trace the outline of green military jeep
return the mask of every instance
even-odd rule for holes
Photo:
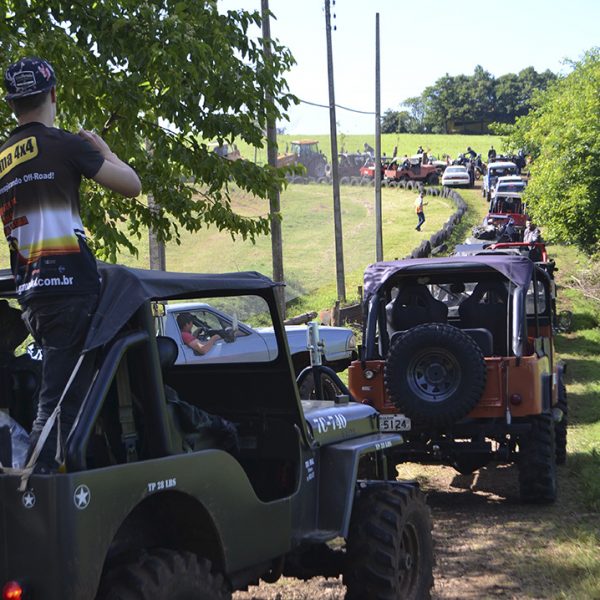
[[[375,409],[341,396],[331,401],[301,401],[271,280],[255,272],[218,275],[175,274],[100,264],[102,290],[99,305],[86,342],[86,351],[94,352],[96,370],[66,445],[63,466],[58,474],[33,474],[5,469],[0,478],[0,505],[3,543],[0,553],[0,586],[4,598],[57,600],[130,599],[222,599],[262,579],[271,583],[283,575],[302,577],[343,575],[348,598],[428,598],[432,584],[432,548],[430,515],[418,485],[387,480],[393,471],[387,455],[402,442],[401,435],[380,433]],[[249,362],[243,351],[243,331],[234,329],[223,334],[223,343],[239,344],[240,352],[219,363],[219,343],[213,347],[213,362],[175,365],[178,349],[173,339],[157,335],[156,324],[166,303],[201,299],[254,325],[274,324],[278,350],[258,362]],[[2,361],[3,411],[14,413],[17,404],[35,403],[35,384],[23,385],[23,364],[18,373],[12,370],[15,361],[29,360],[4,353]],[[0,295],[13,299],[14,287],[9,271],[0,272]]]

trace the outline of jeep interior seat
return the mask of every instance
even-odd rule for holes
[[[235,454],[239,448],[239,442],[237,438],[237,433],[233,424],[218,416],[209,414],[198,407],[181,400],[176,390],[165,383],[165,398],[167,402],[167,412],[170,421],[169,426],[176,448],[182,452],[188,452],[211,448],[219,448]],[[157,336],[156,340],[161,370],[164,377],[173,366],[178,354],[177,344],[172,338],[165,336]]]
[[[491,333],[488,329],[480,328],[474,328],[470,329],[462,329],[462,331],[471,337],[479,346],[484,356],[493,356],[493,337]]]
[[[507,356],[507,350],[508,290],[502,282],[494,281],[483,281],[478,283],[469,297],[462,301],[458,308],[461,328],[469,330],[482,328],[490,331],[493,341],[493,351],[494,355]]]
[[[434,298],[424,284],[409,284],[401,287],[395,299],[386,305],[386,310],[388,326],[388,332],[391,336],[394,332],[407,330],[421,324],[436,322],[447,323],[448,308],[444,303]]]

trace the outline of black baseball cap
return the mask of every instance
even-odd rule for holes
[[[17,99],[47,92],[56,84],[56,79],[54,71],[50,63],[43,59],[36,57],[26,57],[10,65],[5,72],[4,79],[5,87],[8,93],[5,98],[7,100]]]

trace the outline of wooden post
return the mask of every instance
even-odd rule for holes
[[[150,269],[166,271],[166,262],[165,247],[163,242],[158,240],[157,235],[151,226],[149,229],[149,263]],[[153,194],[149,193],[147,196],[149,209],[154,213],[157,213],[159,209],[158,205],[154,200]]]
[[[383,261],[382,220],[381,176],[381,142],[380,87],[380,44],[379,21],[379,13],[376,13],[376,52],[375,77],[376,81],[375,86],[376,111],[375,121],[375,169],[374,173],[375,177],[375,218],[376,224],[375,228],[376,238],[376,261]]]
[[[342,218],[341,213],[339,177],[336,120],[332,49],[331,30],[330,0],[325,0],[326,33],[329,93],[330,128],[331,146],[332,187],[333,191],[334,225],[337,293],[339,301],[345,302],[345,281],[343,251]]]

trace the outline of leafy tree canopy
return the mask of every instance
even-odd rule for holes
[[[533,217],[545,227],[546,237],[558,241],[574,243],[586,252],[593,253],[600,251],[600,131],[600,47],[587,52],[581,61],[572,63],[573,70],[569,75],[555,82],[544,92],[534,97],[534,108],[525,116],[518,119],[507,140],[513,148],[525,147],[533,159],[531,166],[531,181],[525,194]]]
[[[557,77],[551,72],[537,73],[533,67],[529,67],[516,74],[509,74],[496,78],[478,64],[472,75],[462,75],[453,76],[446,74],[424,90],[420,96],[406,99],[401,105],[410,113],[403,119],[408,131],[418,133],[425,132],[446,133],[448,121],[477,122],[489,123],[495,121],[512,124],[516,118],[527,113],[531,106],[531,100],[536,90],[544,88]],[[386,111],[388,126],[395,118],[398,125],[400,112]]]
[[[260,13],[240,10],[219,14],[216,0],[26,0],[0,0],[4,16],[0,23],[0,47],[6,64],[26,55],[39,55],[52,62],[58,77],[58,125],[64,129],[95,128],[117,154],[138,170],[145,194],[152,194],[161,207],[151,211],[144,201],[125,199],[88,183],[83,195],[82,216],[91,233],[91,243],[98,256],[114,260],[119,247],[134,250],[142,228],[152,224],[161,240],[178,239],[181,227],[192,232],[210,224],[246,238],[270,231],[268,218],[249,219],[233,212],[228,191],[232,183],[257,197],[266,197],[270,189],[284,185],[284,171],[243,161],[228,161],[214,154],[203,139],[230,143],[237,137],[260,148],[268,116],[280,120],[294,99],[283,76],[294,62],[290,52],[276,42],[271,43],[271,60],[266,60],[263,45],[249,34],[261,24]],[[16,124],[7,106],[0,109],[0,133],[5,137]]]

